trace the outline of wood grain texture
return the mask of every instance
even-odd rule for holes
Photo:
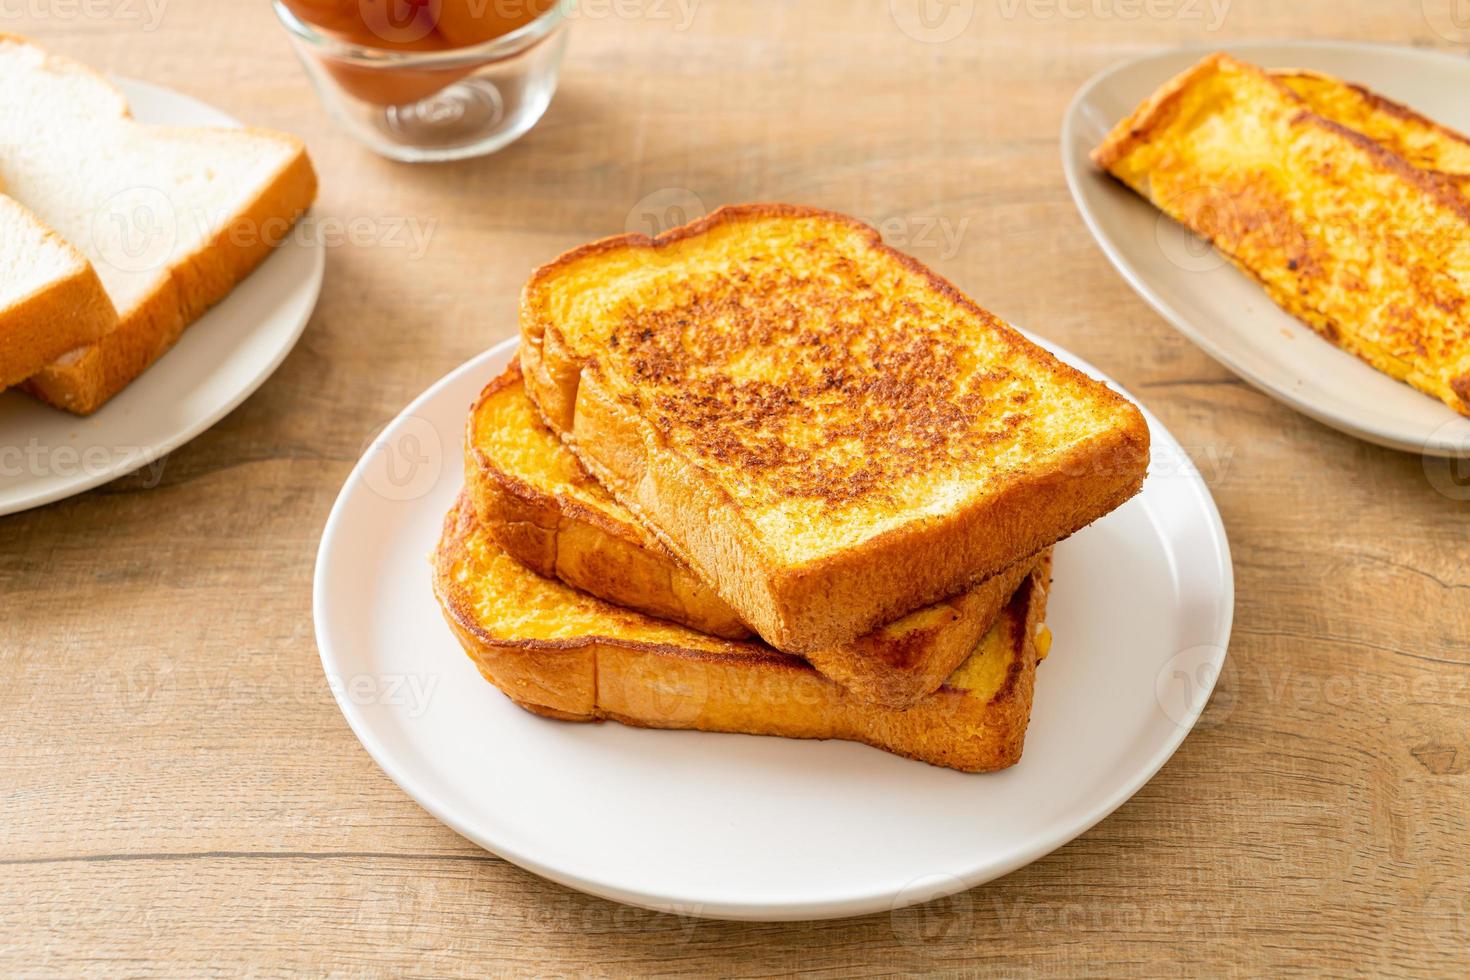
[[[1470,52],[1453,0],[1234,0],[1213,32],[1210,2],[1153,5],[1173,16],[1125,16],[1141,3],[953,3],[971,19],[953,40],[925,44],[899,29],[908,0],[648,0],[575,23],[561,93],[539,128],[492,159],[425,169],[391,164],[358,149],[325,118],[265,3],[165,0],[153,30],[143,0],[94,5],[8,4],[0,24],[115,73],[173,86],[253,122],[302,134],[323,178],[318,218],[359,222],[379,244],[332,247],[321,303],[299,347],[257,395],[156,469],[0,523],[0,973],[22,975],[312,973],[384,975],[555,974],[875,975],[900,971],[1034,975],[1357,973],[1464,975],[1470,960],[1470,505],[1434,490],[1420,459],[1373,448],[1315,424],[1248,388],[1171,330],[1112,272],[1069,203],[1056,137],[1068,98],[1106,64],[1163,45],[1275,36],[1360,38]],[[1198,732],[1136,798],[1082,839],[1004,880],[923,908],[851,921],[777,926],[724,924],[642,912],[572,893],[481,852],[429,817],[378,770],[348,730],[321,676],[310,624],[310,575],[317,539],[335,493],[370,436],[431,381],[513,331],[517,291],[532,266],[564,248],[693,207],[754,199],[793,200],[861,215],[1001,314],[1053,338],[1121,379],[1181,438],[1211,482],[1234,545],[1239,605],[1229,668]],[[388,240],[400,218],[430,233],[423,252]]]

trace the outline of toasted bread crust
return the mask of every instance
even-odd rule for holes
[[[905,712],[859,702],[798,659],[755,643],[730,643],[716,651],[620,638],[615,624],[631,615],[612,610],[607,632],[553,641],[507,639],[486,622],[463,579],[470,539],[478,532],[472,506],[462,501],[448,514],[434,564],[434,588],[447,622],[483,676],[522,707],[542,716],[571,721],[613,720],[634,726],[859,741],[905,757],[968,772],[992,771],[1013,765],[1020,759],[1032,701],[1037,654],[1035,641],[1044,617],[1049,566],[1034,572],[1007,607],[1003,629],[1012,647],[1004,677],[993,694],[983,699],[958,688],[944,687]]]
[[[1205,58],[1167,81],[1151,94],[1112,129],[1091,155],[1094,164],[1100,169],[1112,172],[1125,157],[1172,121],[1178,112],[1185,93],[1201,79],[1219,70],[1225,54],[1217,53]]]
[[[52,405],[82,416],[94,413],[173,346],[186,328],[224,297],[269,255],[316,198],[317,178],[302,142],[293,137],[272,131],[246,129],[294,145],[294,154],[247,208],[232,218],[207,244],[178,263],[153,293],[100,338],[77,352],[47,366],[26,382],[23,389]]]
[[[1001,615],[1021,585],[1051,559],[1049,550],[1042,557],[1023,561],[943,603],[939,603],[859,637],[849,645],[811,651],[805,658],[823,675],[837,682],[858,700],[903,710],[942,687],[946,680],[961,666]]]
[[[73,275],[47,285],[6,310],[0,332],[0,389],[21,383],[61,355],[94,341],[116,322],[116,313],[94,269],[78,253],[79,267]]]
[[[1465,174],[1429,169],[1402,155],[1412,141],[1386,131],[1394,119],[1415,126],[1415,139],[1437,143],[1447,157],[1464,154],[1465,138],[1361,87],[1343,85],[1341,94],[1358,99],[1363,112],[1376,113],[1374,137],[1318,112],[1289,85],[1294,78],[1329,82],[1328,76],[1271,72],[1215,54],[1165,84],[1115,128],[1093,154],[1094,162],[1212,244],[1243,272],[1260,282],[1274,302],[1328,340],[1389,375],[1434,396],[1459,413],[1470,415],[1464,380],[1470,376],[1470,276],[1464,271],[1470,258],[1470,182]],[[1237,167],[1194,159],[1190,121],[1180,119],[1181,106],[1192,99],[1202,113],[1253,112],[1250,134],[1240,139],[1254,153],[1277,153],[1269,166]],[[1233,97],[1220,108],[1208,100],[1211,85],[1234,85]],[[1290,186],[1271,174],[1292,174]]]
[[[1318,115],[1333,120],[1367,136],[1421,169],[1439,172],[1459,180],[1461,192],[1470,192],[1470,184],[1463,183],[1470,175],[1470,139],[1463,134],[1361,85],[1346,82],[1322,73],[1297,69],[1269,71],[1270,76],[1283,83]]]
[[[775,647],[805,655],[845,644],[917,608],[940,602],[1080,529],[1138,492],[1147,464],[1149,436],[1143,417],[1123,399],[1029,344],[920,263],[885,246],[875,230],[842,215],[787,205],[750,205],[721,209],[705,218],[652,239],[641,235],[619,236],[574,249],[537,271],[522,296],[521,320],[527,388],[543,415],[593,475]],[[857,237],[865,251],[916,276],[951,308],[985,325],[998,344],[1008,344],[1047,366],[1061,386],[1087,391],[1123,421],[1108,433],[1059,454],[1054,469],[1015,474],[1002,491],[939,516],[916,519],[867,537],[861,544],[795,565],[781,562],[762,548],[757,531],[737,501],[639,409],[620,399],[596,356],[578,354],[548,309],[548,283],[577,263],[625,250],[670,248],[731,222],[784,218],[821,220]],[[870,483],[828,482],[789,488],[804,498],[844,499],[871,492]],[[706,454],[721,454],[719,431],[710,430]],[[800,469],[800,460],[786,459],[783,466]],[[884,398],[904,397],[893,389]]]
[[[486,386],[471,411],[466,434],[466,492],[485,528],[506,551],[543,577],[556,578],[603,599],[724,638],[743,639],[753,635],[735,613],[641,526],[633,525],[600,508],[589,506],[570,494],[551,494],[525,481],[478,440],[476,429],[481,412],[509,389],[520,389],[522,372],[516,362]]]

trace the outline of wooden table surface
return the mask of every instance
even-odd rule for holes
[[[921,21],[911,0],[590,0],[574,29],[559,96],[537,130],[489,160],[415,169],[374,158],[336,130],[315,100],[266,4],[221,0],[98,0],[84,4],[0,3],[0,24],[106,70],[177,88],[255,123],[301,133],[323,179],[317,219],[357,223],[356,243],[331,247],[321,302],[297,349],[256,395],[156,469],[0,522],[0,966],[5,974],[313,972],[434,975],[491,972],[762,975],[800,970],[835,976],[918,970],[1053,975],[1309,971],[1458,973],[1470,962],[1470,505],[1417,457],[1375,448],[1323,428],[1249,388],[1170,329],[1115,274],[1088,235],[1061,179],[1057,133],[1069,97],[1109,63],[1163,46],[1262,37],[1340,37],[1413,44],[1470,56],[1470,13],[1463,0],[1009,0],[936,3]],[[922,908],[857,920],[790,925],[727,924],[646,913],[567,891],[480,851],[430,817],[382,774],[348,729],[321,675],[311,623],[311,563],[330,504],[368,438],[433,380],[514,331],[517,290],[533,265],[572,245],[687,210],[752,199],[807,202],[863,216],[1001,315],[1051,337],[1112,373],[1157,413],[1194,455],[1214,491],[1233,546],[1239,599],[1229,669],[1197,732],[1134,800],[1077,842],[998,882]]]

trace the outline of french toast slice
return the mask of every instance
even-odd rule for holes
[[[543,577],[554,578],[613,603],[727,639],[746,639],[752,635],[737,614],[583,470],[575,457],[542,422],[525,394],[519,362],[487,385],[471,409],[466,432],[466,494],[488,534],[513,557]]]
[[[1364,135],[1419,169],[1448,175],[1470,196],[1470,142],[1469,138],[1367,88],[1316,72],[1294,69],[1270,71],[1270,75],[1285,85],[1317,114]]]
[[[1380,370],[1470,416],[1470,152],[1466,139],[1366,90],[1307,72],[1276,73],[1217,53],[1167,83],[1114,129],[1094,153],[1094,162],[1200,236],[1262,285],[1275,303],[1326,338]]]
[[[629,234],[577,248],[536,271],[523,293],[520,316],[527,390],[544,418],[594,476],[773,647],[802,655],[845,644],[913,610],[942,601],[1036,553],[1109,512],[1139,490],[1147,467],[1149,434],[1140,411],[1105,386],[1058,362],[915,261],[886,247],[875,230],[839,214],[783,205],[729,207],[653,239]]]
[[[615,606],[530,571],[501,550],[479,524],[472,505],[461,497],[447,517],[434,561],[434,589],[448,624],[483,676],[522,708],[554,719],[583,722],[609,720],[642,727],[857,741],[923,762],[969,772],[991,771],[1012,766],[1021,758],[1031,708],[1036,667],[1051,645],[1044,623],[1050,564],[1046,561],[1028,577],[969,659],[937,690],[904,712],[861,702],[799,659],[757,643],[724,640]]]
[[[541,422],[525,393],[519,363],[486,386],[470,413],[466,437],[466,492],[487,534],[510,555],[534,571],[614,603],[725,638],[742,639],[752,635],[735,613],[581,468],[576,459]],[[816,669],[862,700],[904,709],[937,689],[969,656],[1038,561],[1034,556],[946,601],[918,610],[843,646],[815,650],[805,657]]]

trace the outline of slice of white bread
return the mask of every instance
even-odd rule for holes
[[[55,359],[100,337],[116,320],[115,310],[89,261],[18,202],[0,192],[0,292],[0,389],[19,383]]]
[[[134,122],[122,93],[96,72],[12,35],[0,35],[0,176],[10,193],[90,260],[119,314],[114,326],[97,341],[50,364],[28,382],[25,388],[56,406],[85,415],[97,409],[170,348],[186,326],[223,297],[279,243],[316,196],[316,178],[301,141],[289,135],[262,130],[159,126]]]

